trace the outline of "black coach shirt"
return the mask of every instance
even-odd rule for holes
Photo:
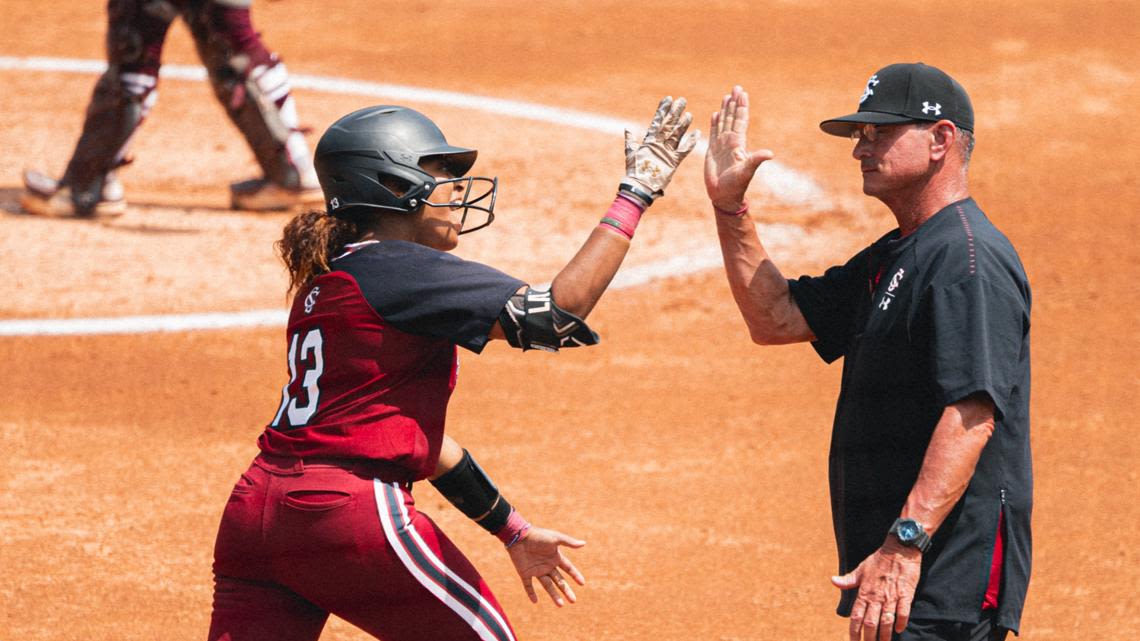
[[[1029,433],[1030,354],[1029,341],[1031,294],[1017,251],[969,198],[945,207],[904,239],[894,230],[841,266],[828,269],[823,276],[789,280],[790,291],[816,337],[813,347],[829,363],[844,356],[842,383],[834,421],[829,464],[832,507],[841,575],[849,572],[882,545],[917,478],[931,435],[946,406],[979,392],[990,396],[995,406],[995,432],[983,451],[966,492],[934,536],[931,549],[924,555],[921,576],[911,614],[914,619],[978,622],[990,570],[1000,512],[1004,517],[1004,554],[998,625],[1017,631],[1030,571],[1032,479]],[[841,598],[837,613],[848,617],[857,591],[848,589]]]

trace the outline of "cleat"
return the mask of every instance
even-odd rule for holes
[[[21,208],[29,214],[47,217],[75,217],[79,218],[114,217],[122,215],[126,210],[126,203],[123,197],[124,189],[113,173],[108,176],[103,187],[102,198],[88,210],[81,210],[74,201],[69,187],[60,185],[58,181],[37,170],[24,170],[23,179],[25,190],[19,201]]]
[[[261,211],[279,211],[307,207],[323,207],[323,191],[318,187],[291,188],[282,186],[264,179],[254,179],[231,184],[231,208],[240,210]]]
[[[26,191],[35,195],[45,197],[49,197],[55,194],[59,189],[59,185],[58,181],[39,171],[32,169],[25,169],[22,176],[24,186]]]

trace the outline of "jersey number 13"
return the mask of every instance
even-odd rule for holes
[[[323,337],[319,328],[308,331],[301,340],[300,333],[292,334],[288,353],[289,381],[283,388],[281,404],[271,426],[277,428],[283,416],[287,411],[289,426],[294,427],[305,426],[316,412],[320,393],[318,383],[324,369],[323,350]],[[292,394],[291,391],[298,379],[299,373],[303,373],[301,383]]]

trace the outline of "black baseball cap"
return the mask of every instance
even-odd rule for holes
[[[973,132],[974,118],[971,102],[964,88],[956,81],[940,69],[919,62],[893,64],[883,68],[870,77],[864,90],[856,113],[820,122],[820,128],[826,133],[847,138],[859,124],[896,124],[918,121],[949,120],[962,129]]]

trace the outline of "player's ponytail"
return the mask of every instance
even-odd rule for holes
[[[315,277],[330,271],[329,263],[346,244],[355,241],[360,231],[356,222],[329,215],[322,211],[307,211],[296,216],[285,225],[282,238],[274,244],[288,270],[290,279],[288,294],[292,294],[308,285]]]

